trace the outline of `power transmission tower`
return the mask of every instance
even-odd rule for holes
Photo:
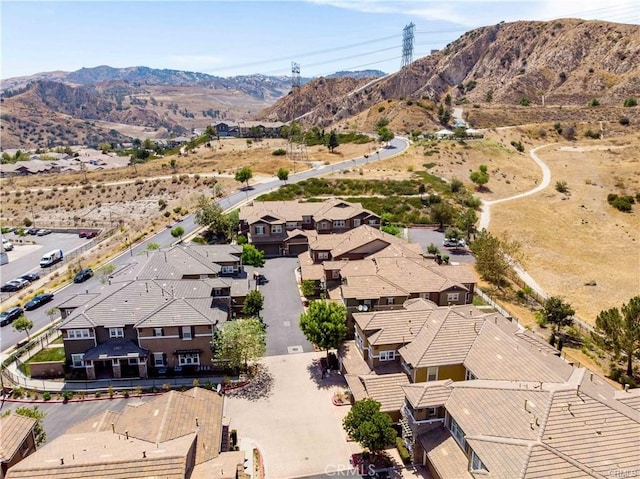
[[[292,115],[289,126],[288,147],[288,152],[290,160],[293,162],[293,172],[295,175],[296,169],[296,161],[307,161],[306,144],[305,146],[302,133],[301,131],[299,136],[294,133],[294,124],[297,117],[299,97],[299,91],[301,82],[300,71],[300,66],[297,62],[292,62],[292,94],[293,98]]]
[[[403,28],[403,38],[402,59],[401,68],[410,65],[412,63],[414,38],[414,28],[415,26],[412,22]]]

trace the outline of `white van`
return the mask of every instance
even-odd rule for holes
[[[51,266],[56,263],[63,260],[63,253],[61,249],[57,249],[49,252],[43,256],[40,261],[40,267],[45,268]]]

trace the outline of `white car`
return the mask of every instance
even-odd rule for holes
[[[466,241],[463,239],[458,239],[460,240],[454,239],[446,238],[443,242],[443,246],[447,247],[458,248],[463,248],[467,246]]]
[[[2,242],[2,246],[5,251],[9,251],[13,250],[14,246],[11,242],[7,240],[3,240]]]

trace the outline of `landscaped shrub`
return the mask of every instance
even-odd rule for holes
[[[62,394],[63,401],[66,402],[73,398],[73,392],[71,391],[63,391]]]
[[[404,443],[403,439],[400,437],[396,437],[396,446],[401,459],[405,465],[411,464],[411,456]]]
[[[316,284],[314,280],[303,280],[301,284],[301,290],[303,295],[308,298],[314,296],[316,293]]]
[[[45,401],[49,401],[51,398],[51,393],[47,391],[46,391],[42,394],[44,402]]]

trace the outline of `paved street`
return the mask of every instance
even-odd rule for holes
[[[267,356],[301,353],[314,351],[312,344],[307,341],[298,326],[300,315],[303,311],[301,300],[295,277],[295,270],[298,265],[297,258],[274,258],[268,260],[261,270],[269,282],[259,287],[265,298],[264,309],[261,315],[267,327]]]

